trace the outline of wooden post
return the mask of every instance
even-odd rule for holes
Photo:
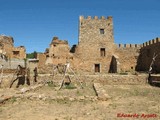
[[[1,71],[0,82],[0,86],[1,86],[3,79],[3,65],[1,65]]]
[[[61,89],[64,84],[64,80],[66,76],[68,71],[72,72],[74,75],[76,79],[80,84],[81,86],[81,88],[83,88],[82,84],[79,79],[77,75],[75,73],[70,67],[70,63],[66,63],[68,64],[65,64],[65,70],[61,83],[59,90]],[[71,83],[70,77],[68,74],[69,80]]]
[[[65,65],[65,70],[62,80],[59,90],[61,89],[64,83],[64,78],[65,80],[66,73],[68,69],[68,65]]]
[[[83,88],[82,83],[81,84],[80,80],[73,70],[70,68],[70,72],[71,70],[72,72],[80,84],[81,86],[81,88]]]

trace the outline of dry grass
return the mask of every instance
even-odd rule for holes
[[[0,119],[3,120],[36,120],[34,119],[43,120],[45,119],[50,120],[115,120],[124,119],[122,118],[118,118],[117,115],[119,113],[132,114],[136,113],[137,114],[156,114],[157,116],[158,117],[152,119],[156,120],[160,119],[160,88],[152,87],[148,85],[143,86],[133,85],[105,85],[104,88],[107,92],[112,98],[108,101],[96,101],[94,102],[85,100],[79,101],[58,100],[58,101],[49,100],[45,101],[39,100],[30,100],[25,98],[23,99],[13,99],[0,106]],[[35,91],[30,91],[30,93],[35,93],[51,95],[56,96],[67,96],[77,97],[83,95],[94,96],[95,94],[93,90],[92,85],[89,84],[88,83],[84,89],[66,89],[64,88],[59,91],[58,92],[55,88],[58,86],[45,86]],[[148,120],[150,120],[153,118],[148,118]],[[126,120],[129,118],[125,118]]]

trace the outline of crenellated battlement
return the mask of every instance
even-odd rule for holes
[[[81,16],[79,17],[80,21],[87,20],[112,20],[112,16],[108,16],[107,19],[105,16],[101,16],[100,18],[97,16],[93,16],[95,17],[90,16],[84,17],[85,16]]]
[[[155,44],[160,42],[160,38],[157,37],[157,38],[150,40],[142,44],[141,46],[144,47],[154,44]]]
[[[141,48],[141,44],[117,44],[117,47],[120,48]]]
[[[144,44],[117,44],[117,47],[120,48],[141,48],[154,44],[160,43],[160,38],[156,37],[158,38],[153,39],[143,43]]]

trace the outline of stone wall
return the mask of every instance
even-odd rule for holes
[[[101,74],[97,75],[78,75],[79,79],[83,82],[87,82],[91,84],[94,83],[102,83],[103,85],[110,84],[117,85],[115,84],[130,85],[138,85],[147,84],[148,75],[147,74],[135,75],[126,75],[110,74]],[[61,81],[63,77],[61,74],[61,76],[59,75],[54,77],[49,75],[47,76],[43,75],[39,75],[38,79],[39,81],[46,80],[53,80],[58,82],[62,82]],[[75,77],[71,75],[71,79],[73,82],[77,82],[76,81]],[[78,85],[78,82],[77,83]]]
[[[26,58],[26,50],[24,46],[19,46],[21,47],[14,47],[12,50],[11,58],[24,59]]]
[[[38,67],[42,67],[45,66],[46,58],[46,54],[42,53],[37,53],[37,59],[39,60]]]
[[[6,45],[8,44],[9,45],[13,46],[14,42],[14,41],[13,37],[10,36],[0,35],[0,42]]]
[[[72,56],[70,52],[70,48],[67,41],[61,40],[58,39],[58,37],[54,37],[50,45],[47,58],[46,60],[46,64],[56,64],[54,65],[61,64],[65,64],[67,60],[71,58]]]
[[[14,58],[19,59],[25,59],[26,57],[26,50],[24,46],[16,47],[14,47],[14,41],[12,37],[8,36],[6,36],[0,35],[0,53],[5,55],[10,59]]]
[[[115,53],[118,57],[120,71],[123,72],[130,72],[135,71],[135,70],[137,63],[137,59],[140,53],[139,54],[140,50],[140,47],[141,49],[140,45],[128,44],[122,45],[124,44],[119,44],[116,49]]]
[[[147,84],[148,75],[147,74],[135,75],[126,75],[110,74],[100,74],[98,75],[78,75],[80,81],[86,83],[86,84],[101,83],[103,85],[110,85],[108,84],[117,85],[142,85]],[[38,76],[37,81],[39,82],[52,81],[57,82],[61,82],[61,81],[63,77],[62,75],[57,75],[54,77],[49,74],[38,74]],[[13,74],[5,74],[3,77],[1,87],[9,87],[10,83],[16,76],[15,75],[13,79]],[[77,82],[77,85],[81,85],[77,81],[75,77],[76,76],[71,75],[70,77],[72,82]],[[32,73],[31,75],[31,79],[30,81],[32,86],[34,84],[33,80],[34,78]],[[17,81],[13,84],[13,87],[16,87]]]
[[[13,43],[14,45],[14,41],[12,37],[8,36],[1,36],[0,34],[0,47],[1,45],[0,49],[2,53],[5,53],[5,55],[10,56],[12,55],[12,50],[14,46]]]
[[[80,80],[85,81],[86,79],[86,82],[95,82],[105,84],[120,84],[124,85],[126,84],[135,85],[142,84],[146,84],[146,82],[148,75],[137,75],[139,76],[135,75],[125,75],[109,74],[104,75],[100,74],[102,75],[82,75],[80,76]]]
[[[149,41],[142,44],[142,47],[140,51],[140,54],[137,60],[137,68],[135,68],[139,71],[149,71],[150,64],[151,64],[154,53],[156,55],[158,55],[155,60],[153,67],[152,65],[153,72],[158,73],[160,73],[160,38],[156,38],[154,39]]]
[[[4,66],[4,69],[17,69],[17,66],[20,65],[24,67],[25,67],[25,61],[21,59],[10,59],[6,61],[6,60],[0,58],[0,64]]]

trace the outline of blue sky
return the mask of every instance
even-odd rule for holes
[[[68,40],[70,46],[78,43],[78,21],[80,15],[87,16],[99,16],[99,17],[103,16],[107,17],[108,16],[113,16],[114,28],[114,37],[115,43],[137,43],[139,44],[149,40],[160,36],[160,0],[0,0],[1,5],[0,10],[0,34],[8,35],[13,37],[15,42],[15,46],[25,45],[28,54],[29,53],[35,51],[40,52],[44,52],[49,45],[53,37],[53,36],[57,36],[63,40]]]

